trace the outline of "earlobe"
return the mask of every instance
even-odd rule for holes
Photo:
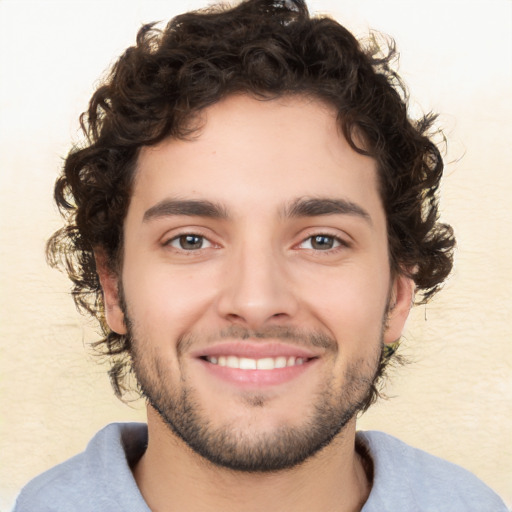
[[[123,310],[121,304],[119,294],[119,279],[117,275],[110,270],[107,261],[107,255],[103,249],[96,249],[94,253],[96,264],[96,270],[99,278],[103,293],[103,297],[105,309],[105,318],[107,323],[111,330],[119,334],[123,335],[127,333]]]
[[[394,343],[400,338],[411,308],[414,298],[415,285],[413,280],[402,274],[395,278],[392,289],[388,308],[386,329],[384,335],[384,344],[390,344]]]

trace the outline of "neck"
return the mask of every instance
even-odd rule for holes
[[[134,475],[140,490],[149,507],[160,512],[180,511],[227,512],[243,510],[247,512],[266,510],[293,510],[297,512],[329,511],[350,512],[360,511],[369,494],[370,486],[360,457],[355,450],[355,420],[349,423],[340,435],[320,452],[295,468],[271,473],[244,473],[214,466],[192,451],[183,441],[173,434],[153,409],[148,408],[148,424],[149,440],[146,452],[134,468]]]

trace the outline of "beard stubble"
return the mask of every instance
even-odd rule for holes
[[[364,408],[379,376],[379,369],[383,356],[383,332],[386,325],[383,321],[380,341],[371,357],[354,361],[347,367],[343,378],[336,388],[334,376],[327,378],[313,396],[311,410],[300,425],[282,425],[269,432],[241,431],[234,421],[214,427],[201,406],[197,390],[181,374],[179,390],[172,383],[170,371],[161,358],[157,357],[147,344],[125,312],[125,317],[131,342],[132,367],[141,391],[147,401],[158,413],[168,428],[196,453],[214,465],[236,471],[259,473],[279,471],[292,468],[302,463],[319,452],[341,434],[352,418]],[[322,347],[331,352],[338,352],[338,343],[333,339],[317,332],[305,332],[279,326],[256,332],[235,325],[219,333],[214,339],[225,338],[292,339],[295,343],[312,347]],[[249,393],[244,395],[244,403],[248,410],[265,407],[268,398],[265,394]],[[191,345],[195,344],[195,336],[184,336],[177,342],[178,363]]]

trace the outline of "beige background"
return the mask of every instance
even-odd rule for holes
[[[395,36],[401,52],[401,69],[415,99],[414,108],[438,110],[449,141],[448,162],[442,202],[442,216],[455,226],[459,241],[455,273],[441,294],[428,306],[415,309],[406,329],[405,351],[414,362],[395,373],[387,390],[394,399],[377,405],[360,420],[360,428],[385,430],[416,446],[467,467],[494,488],[512,505],[512,337],[510,324],[512,317],[512,150],[512,100],[512,2],[508,0],[455,1],[319,0],[310,4],[311,9],[330,12],[360,35],[370,26]],[[134,37],[141,22],[164,19],[189,8],[202,5],[203,1],[46,1],[0,0],[0,511],[8,510],[18,489],[31,477],[81,450],[94,432],[108,422],[144,418],[142,403],[127,407],[113,398],[105,371],[90,355],[86,345],[95,338],[93,327],[75,313],[64,276],[45,267],[43,243],[60,222],[51,199],[52,184],[72,139],[77,137],[77,115],[82,111],[99,76]]]

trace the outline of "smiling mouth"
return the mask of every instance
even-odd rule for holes
[[[231,355],[227,356],[222,355],[220,356],[204,356],[202,359],[214,365],[230,368],[244,370],[270,370],[279,369],[291,367],[299,366],[315,358],[289,356],[269,357],[257,359],[234,356]]]

